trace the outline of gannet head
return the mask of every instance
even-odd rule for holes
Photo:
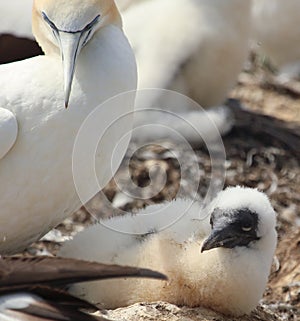
[[[35,0],[33,7],[32,24],[33,32],[38,42],[46,54],[60,54],[63,62],[64,74],[65,106],[68,106],[77,57],[80,53],[81,49],[88,43],[95,33],[108,24],[112,24],[121,28],[121,17],[113,0],[54,0]]]
[[[270,253],[274,251],[276,244],[276,214],[266,195],[255,189],[239,187],[230,187],[220,193],[213,202],[214,206],[210,219],[210,223],[212,229],[211,233],[202,245],[201,252],[220,247],[227,248],[245,247],[252,248],[259,248],[265,245],[263,240],[268,238],[270,241],[268,246]]]

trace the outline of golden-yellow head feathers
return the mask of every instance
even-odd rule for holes
[[[121,18],[117,8],[113,0],[88,0],[84,1],[80,0],[35,0],[33,7],[33,15],[32,20],[33,32],[37,40],[46,54],[60,54],[63,63],[64,81],[65,107],[68,107],[77,60],[82,48],[93,38],[94,34],[102,28],[109,25],[114,25],[121,28]]]
[[[95,32],[102,27],[109,24],[115,25],[121,28],[122,24],[120,15],[115,3],[113,0],[58,0],[34,0],[32,16],[32,29],[36,39],[46,54],[54,52],[59,53],[59,47],[54,36],[53,35],[51,29],[45,21],[43,17],[43,12],[51,20],[58,30],[69,32],[74,32],[82,30],[98,16],[99,16],[99,22],[95,30]]]

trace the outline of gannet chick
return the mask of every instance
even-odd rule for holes
[[[130,264],[155,269],[167,275],[169,280],[161,283],[150,280],[122,280],[99,283],[86,283],[72,287],[71,293],[88,299],[102,307],[113,308],[124,306],[137,302],[163,300],[177,305],[204,306],[227,315],[245,315],[255,308],[262,296],[267,282],[276,245],[277,234],[275,229],[276,215],[266,195],[252,188],[231,187],[219,193],[206,210],[201,209],[201,204],[185,200],[175,200],[167,206],[162,204],[150,206],[135,216],[130,215],[105,221],[80,233],[62,247],[60,254],[64,256],[92,259],[97,261]],[[98,246],[105,241],[106,246]],[[138,232],[146,233],[141,236]],[[125,231],[130,234],[118,232]]]
[[[96,307],[86,301],[74,297],[69,294],[58,287],[85,280],[94,280],[123,277],[143,277],[164,279],[164,276],[156,272],[145,269],[113,265],[109,265],[72,259],[66,259],[54,257],[2,257],[0,260],[0,319],[8,321],[51,320],[80,320],[84,321],[101,320],[108,320],[94,316],[81,309],[90,310],[98,310]]]
[[[269,57],[282,74],[284,74],[292,76],[300,73],[300,31],[298,27],[300,16],[300,2],[297,0],[288,0],[284,1],[278,0],[254,0],[252,12],[253,24],[253,39],[255,43],[255,48],[261,53]]]
[[[218,106],[222,104],[230,90],[236,82],[239,73],[247,56],[249,38],[251,30],[251,1],[230,0],[226,1],[196,0],[150,0],[146,1],[136,0],[118,0],[121,9],[124,23],[124,30],[135,52],[138,68],[138,89],[149,88],[170,89],[190,97],[204,108]],[[189,141],[199,140],[199,135],[195,138],[192,127],[201,132],[202,128],[206,126],[205,119],[198,108],[194,110],[190,105],[180,106],[179,110],[174,109],[174,102],[161,100],[161,92],[157,91],[157,95],[138,95],[136,109],[143,109],[152,107],[170,110],[178,114],[180,119],[186,119],[192,126],[183,125],[173,117],[170,122],[167,118],[164,125],[172,128],[181,134]],[[220,132],[224,135],[232,127],[232,121],[227,121],[232,115],[228,116],[228,112],[220,112],[218,111],[208,111]],[[138,127],[149,123],[149,116],[153,124],[153,118],[146,113],[136,113],[135,126]],[[149,133],[144,134],[143,129],[133,134],[133,140],[144,141],[152,137]],[[166,134],[163,128],[155,129],[155,139],[170,137],[170,130]],[[161,122],[168,115],[165,113],[159,113],[156,118]]]
[[[46,55],[0,66],[0,132],[1,136],[0,145],[0,208],[0,254],[19,251],[40,237],[81,206],[81,202],[77,194],[73,180],[72,165],[72,150],[80,127],[89,114],[107,99],[125,91],[136,89],[136,65],[132,50],[122,30],[120,15],[113,0],[91,0],[87,1],[75,0],[66,1],[44,0],[35,0],[33,8],[33,32]],[[108,182],[117,167],[112,169],[108,151],[131,129],[132,124],[129,118],[115,126],[111,126],[109,134],[102,137],[95,155],[97,176],[101,187]],[[122,106],[116,105],[104,110],[97,124],[100,128],[108,125],[104,122],[107,117],[118,118],[120,114],[132,111],[134,98],[123,100]],[[117,154],[117,160],[121,162],[129,141],[123,140]],[[91,198],[97,191],[93,185],[86,196]],[[88,183],[92,177],[83,177]],[[82,168],[88,167],[83,161]]]

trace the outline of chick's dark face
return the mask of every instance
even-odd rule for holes
[[[239,246],[248,246],[250,242],[255,241],[260,239],[257,235],[258,221],[258,217],[257,213],[251,211],[247,208],[244,208],[235,210],[225,211],[219,208],[216,208],[211,215],[210,222],[212,229],[211,233],[208,237],[204,242],[202,246],[201,252],[215,248],[219,247],[232,248]]]

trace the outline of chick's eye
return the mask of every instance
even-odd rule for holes
[[[251,231],[252,229],[252,227],[250,226],[242,226],[241,230],[242,228],[242,231],[247,232]]]

